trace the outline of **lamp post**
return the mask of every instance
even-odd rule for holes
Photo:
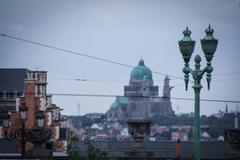
[[[23,159],[25,156],[25,143],[26,145],[25,136],[25,123],[27,119],[27,117],[28,107],[24,104],[22,105],[20,105],[19,108],[20,114],[20,118],[22,123],[21,134],[21,153]]]
[[[201,45],[203,52],[204,52],[207,63],[206,67],[205,67],[202,71],[200,67],[201,57],[197,54],[194,59],[195,63],[195,68],[193,71],[189,66],[189,62],[192,54],[194,50],[195,43],[196,42],[191,39],[190,34],[191,36],[191,32],[187,27],[185,31],[183,31],[183,33],[184,37],[178,42],[180,50],[181,53],[185,63],[185,65],[183,69],[185,85],[186,92],[188,88],[189,77],[189,73],[191,74],[194,80],[194,84],[193,87],[195,95],[195,99],[194,118],[194,159],[196,160],[200,160],[200,92],[202,87],[201,82],[202,77],[206,72],[206,77],[208,90],[210,89],[211,75],[212,70],[213,72],[213,67],[211,66],[211,62],[215,51],[216,51],[218,40],[214,38],[213,34],[214,30],[212,29],[210,25],[209,26],[206,30],[205,29],[206,35],[202,40],[201,38]]]
[[[23,159],[25,156],[25,143],[26,145],[25,136],[25,123],[27,119],[27,115],[28,107],[24,104],[23,104],[19,106],[20,116],[21,121],[22,125],[21,132],[21,153]],[[7,136],[7,129],[9,128],[10,120],[10,116],[7,111],[4,111],[2,114],[1,118],[3,123],[3,127],[5,130],[5,137],[7,140],[11,140],[12,139]]]

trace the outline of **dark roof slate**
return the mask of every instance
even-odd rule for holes
[[[9,69],[5,68],[7,69],[0,69],[0,92],[6,91],[7,92],[12,92],[16,91],[20,93],[24,92],[23,91],[24,83],[24,79],[25,79],[27,75],[26,76],[27,69]]]

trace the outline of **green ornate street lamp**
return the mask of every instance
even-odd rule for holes
[[[193,71],[189,66],[189,62],[192,54],[194,50],[195,43],[196,42],[191,39],[190,34],[191,36],[191,32],[187,27],[185,31],[183,31],[184,37],[178,42],[180,50],[181,53],[185,63],[185,65],[183,69],[185,85],[185,89],[187,90],[188,88],[189,77],[189,73],[191,74],[194,80],[194,84],[193,87],[195,95],[195,99],[194,118],[194,158],[195,160],[199,160],[200,158],[200,92],[202,87],[201,82],[202,77],[206,72],[206,78],[207,82],[208,90],[210,89],[211,75],[211,73],[213,70],[211,63],[214,53],[216,50],[218,42],[218,40],[214,38],[213,34],[214,30],[212,29],[210,25],[209,26],[206,30],[205,29],[206,35],[202,40],[201,38],[201,44],[203,52],[204,52],[207,63],[207,65],[202,71],[200,67],[201,57],[197,54],[194,59],[195,63],[195,68]]]

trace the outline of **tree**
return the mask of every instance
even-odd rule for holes
[[[90,137],[87,137],[84,142],[84,145],[86,145],[86,153],[84,157],[83,156],[83,160],[114,160],[114,158],[108,156],[107,152],[105,151],[100,150],[100,149],[95,147],[92,142]]]
[[[79,160],[80,158],[79,152],[77,146],[76,148],[74,144],[78,141],[78,137],[72,132],[70,132],[69,134],[69,138],[68,142],[69,141],[68,145],[67,150],[68,155],[67,160]]]

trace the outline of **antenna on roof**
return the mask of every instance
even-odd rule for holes
[[[77,112],[80,117],[80,104],[77,100],[76,104],[77,102]]]

